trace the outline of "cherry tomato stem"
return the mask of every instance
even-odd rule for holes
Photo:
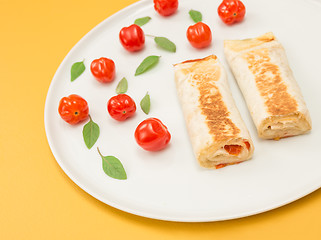
[[[74,94],[72,94],[67,97],[63,97],[59,102],[58,111],[62,119],[68,123],[73,125],[78,123],[86,119],[88,119],[87,118],[89,114],[89,110],[88,106],[87,101],[78,95]]]
[[[242,21],[245,15],[246,11],[244,4],[239,0],[223,0],[223,2],[219,5],[218,10],[218,14],[222,21],[226,24],[230,25],[234,23]]]
[[[118,121],[123,121],[130,117],[132,117],[135,113],[136,109],[136,105],[133,99],[129,96],[125,94],[119,94],[110,98],[107,104],[107,109],[111,117]]]

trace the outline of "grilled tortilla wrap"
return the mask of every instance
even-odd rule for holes
[[[311,119],[299,87],[295,79],[289,66],[285,51],[280,43],[271,32],[256,38],[241,40],[225,40],[224,45],[225,55],[230,66],[246,101],[256,127],[258,132],[259,137],[266,139],[273,139],[277,140],[281,138],[302,134],[311,129]]]
[[[188,131],[195,155],[198,161],[202,167],[215,169],[242,162],[251,158],[254,149],[253,144],[248,131],[242,119],[231,95],[225,71],[216,56],[212,55],[203,59],[191,60],[180,63],[175,65],[175,78],[178,96],[181,104]]]

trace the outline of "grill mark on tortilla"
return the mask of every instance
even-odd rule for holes
[[[199,108],[201,109],[201,113],[206,117],[206,123],[209,129],[209,133],[213,136],[214,141],[222,141],[228,138],[237,136],[240,132],[240,129],[236,127],[236,126],[229,117],[230,113],[227,108],[224,102],[223,103],[223,98],[218,88],[215,83],[215,81],[218,81],[220,77],[220,68],[212,63],[207,61],[214,61],[216,64],[216,57],[212,58],[208,57],[200,61],[195,62],[188,70],[192,75],[190,79],[190,83],[198,88],[200,95],[198,100],[199,102]],[[205,59],[208,63],[204,62]]]
[[[248,67],[255,77],[256,85],[259,91],[261,96],[264,98],[268,113],[275,115],[285,115],[297,111],[298,105],[295,99],[288,93],[286,84],[282,80],[280,70],[278,66],[272,63],[269,55],[269,51],[266,47],[262,49],[254,50],[244,54],[243,57],[248,63]]]

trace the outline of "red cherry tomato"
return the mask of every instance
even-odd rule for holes
[[[133,24],[128,27],[126,27],[122,28],[119,34],[119,38],[121,43],[125,49],[131,52],[137,51],[141,50],[144,46],[145,40],[145,36],[143,30],[138,25],[134,24]]]
[[[159,14],[163,16],[167,16],[171,15],[176,12],[176,11],[178,7],[178,0],[154,0],[154,8]]]
[[[210,28],[206,24],[202,22],[199,22],[189,27],[187,31],[187,37],[191,45],[196,48],[202,48],[206,47],[210,45],[212,40],[212,34]]]
[[[89,111],[88,105],[85,99],[75,94],[72,94],[67,97],[63,97],[60,101],[59,104],[58,111],[62,119],[68,123],[73,125],[78,123],[84,120],[88,117]]]
[[[110,115],[114,119],[119,121],[123,121],[132,116],[133,116],[136,110],[136,105],[133,99],[127,95],[125,94],[119,94],[110,98],[107,104],[107,108]]]
[[[91,64],[91,71],[93,75],[99,82],[104,83],[110,82],[114,80],[115,74],[115,65],[113,61],[113,60],[103,57],[101,57],[101,58],[93,60]]]
[[[242,21],[246,12],[245,6],[244,5],[241,1],[237,0],[223,0],[223,2],[219,5],[218,10],[218,14],[220,18],[221,18],[223,22],[229,25],[233,24],[233,23]]]
[[[167,128],[159,119],[155,118],[148,118],[140,123],[136,129],[135,132],[135,139],[139,146],[148,151],[158,151],[166,147],[168,144],[171,138],[171,136]]]

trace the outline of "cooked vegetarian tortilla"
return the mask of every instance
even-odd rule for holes
[[[281,138],[302,134],[311,129],[311,121],[310,116],[299,87],[293,75],[288,63],[284,48],[272,33],[267,33],[259,37],[251,39],[239,40],[225,40],[224,45],[225,55],[246,101],[259,135],[261,138],[277,140]]]
[[[201,166],[208,168],[220,168],[227,165],[239,163],[251,158],[254,149],[253,144],[247,129],[242,119],[231,95],[225,71],[216,56],[212,55],[203,59],[191,60],[180,63],[175,65],[175,76],[177,91],[185,118],[186,124],[195,155]]]

